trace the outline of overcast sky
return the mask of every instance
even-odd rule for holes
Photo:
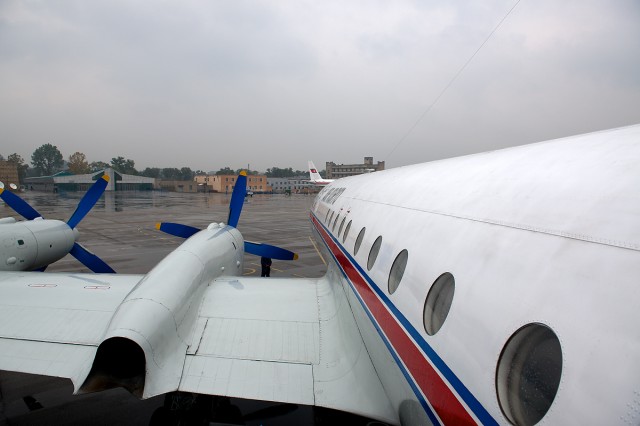
[[[0,0],[0,155],[16,152],[29,161],[34,149],[45,143],[55,144],[66,158],[76,150],[85,153],[89,161],[106,161],[118,155],[135,160],[136,167],[188,167],[205,170],[246,167],[263,171],[272,166],[305,169],[309,158],[322,170],[326,162],[361,163],[365,155],[387,161],[387,168],[621,126],[640,123],[640,2],[636,0],[522,0],[424,118],[409,131],[517,1],[513,0],[457,1],[144,1],[128,0],[28,1]]]

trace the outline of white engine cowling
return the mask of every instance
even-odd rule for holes
[[[190,238],[162,261],[139,282],[124,300],[115,313],[99,347],[90,372],[77,391],[82,392],[98,391],[118,386],[124,387],[138,397],[146,398],[178,389],[191,332],[205,288],[214,279],[222,275],[241,275],[243,268],[243,237],[234,227],[210,227],[206,230],[201,231]]]

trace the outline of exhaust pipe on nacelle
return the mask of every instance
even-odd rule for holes
[[[98,349],[91,370],[77,393],[85,393],[96,392],[122,386],[138,398],[143,398],[146,370],[146,361],[144,351],[137,343],[129,339],[121,337],[113,337],[102,342]]]

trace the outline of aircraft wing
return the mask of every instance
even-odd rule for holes
[[[185,351],[173,358],[179,377],[178,391],[321,406],[350,412],[397,424],[397,418],[376,374],[357,327],[343,288],[326,278],[314,279],[223,277],[211,281],[204,291]],[[143,276],[134,275],[0,272],[0,369],[28,373],[69,378],[79,386],[87,376],[115,313],[120,311],[123,302]],[[163,382],[164,378],[158,377],[153,380]]]
[[[69,378],[82,374],[82,369],[90,366],[101,338],[114,312],[125,297],[142,277],[138,275],[113,275],[16,272],[2,272],[0,276],[0,369],[21,372]]]
[[[239,277],[228,277],[215,279],[206,290],[195,327],[194,343],[188,349],[180,387],[181,391],[321,406],[347,411],[395,423],[397,418],[373,368],[343,291],[325,279],[290,279]]]

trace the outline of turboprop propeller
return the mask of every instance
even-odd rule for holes
[[[247,173],[243,170],[238,177],[232,193],[229,209],[229,213],[227,222],[231,227],[237,228],[244,201],[246,194],[246,189]],[[244,251],[254,255],[267,257],[279,260],[296,260],[298,255],[288,250],[273,245],[244,241]],[[156,228],[168,234],[183,238],[188,238],[201,230],[191,226],[181,224],[166,222],[156,224]]]
[[[94,183],[80,201],[76,209],[69,219],[66,224],[73,232],[73,243],[68,252],[88,268],[94,272],[99,273],[112,273],[116,272],[97,256],[75,241],[79,235],[76,229],[75,229],[80,222],[94,206],[105,190],[109,180],[108,175],[104,175]],[[20,197],[0,186],[0,198],[9,206],[19,214],[28,220],[42,219],[42,215]],[[62,258],[67,252],[59,254],[58,258]],[[45,266],[38,270],[44,270]]]

